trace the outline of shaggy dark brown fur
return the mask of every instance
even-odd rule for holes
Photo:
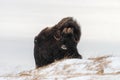
[[[81,34],[81,30],[80,27],[75,20],[74,21],[72,17],[66,17],[68,18],[63,18],[59,23],[54,26],[49,28],[50,27],[48,27],[43,30],[35,37],[34,42],[34,56],[35,60],[36,68],[44,66],[49,64],[55,61],[55,60],[59,60],[65,58],[80,58],[81,60],[82,56],[78,53],[77,46],[77,45],[80,39]]]

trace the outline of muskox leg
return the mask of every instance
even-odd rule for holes
[[[77,58],[82,59],[82,57],[78,52],[77,50],[73,52],[76,52],[74,53],[73,53],[72,58]]]

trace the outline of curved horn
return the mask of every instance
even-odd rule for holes
[[[55,35],[54,36],[54,37],[57,41],[61,39],[60,31],[57,31]]]

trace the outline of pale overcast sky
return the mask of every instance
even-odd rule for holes
[[[120,41],[120,1],[118,0],[0,0],[0,37],[32,37],[42,29],[46,27],[47,26],[52,26],[58,22],[58,21],[64,17],[69,16],[73,16],[81,25],[83,34],[82,39],[98,40],[107,41]]]
[[[25,59],[31,60],[30,59],[32,58],[33,63],[33,40],[34,36],[38,34],[42,29],[49,26],[53,26],[58,22],[64,17],[70,16],[75,18],[81,26],[82,30],[81,44],[86,41],[87,42],[101,42],[102,44],[107,42],[108,43],[114,45],[115,49],[112,48],[114,47],[108,48],[108,50],[114,49],[111,52],[117,53],[114,50],[120,47],[120,0],[0,0],[0,50],[0,62],[7,63],[9,58],[14,62],[15,61],[21,61],[21,57],[16,57],[17,55],[22,57],[23,58],[21,64],[24,62],[25,64]],[[86,48],[90,49],[91,48],[90,44],[89,46],[83,44],[85,49]],[[8,54],[12,55],[16,55],[14,57],[12,56],[5,58]],[[116,47],[114,44],[117,44],[117,48]],[[82,53],[86,53],[81,51],[83,50],[80,50]],[[105,45],[100,45],[102,46],[101,48]],[[27,60],[26,63],[28,62]]]

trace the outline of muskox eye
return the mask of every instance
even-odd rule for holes
[[[67,50],[67,49],[66,45],[61,45],[61,47],[63,50]]]

